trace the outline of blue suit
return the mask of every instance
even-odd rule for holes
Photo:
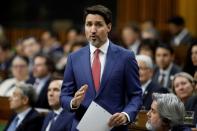
[[[97,93],[95,90],[91,71],[90,56],[90,50],[89,45],[76,52],[69,55],[66,68],[65,70],[63,83],[61,93],[61,104],[63,108],[68,110],[73,111],[70,106],[71,99],[72,99],[75,93],[79,88],[85,84],[89,85],[85,97],[79,108],[75,112],[75,116],[72,127],[72,131],[76,131],[76,127],[78,123],[83,116],[88,107],[93,100],[112,114],[119,112],[125,112],[129,115],[131,123],[134,121],[139,109],[141,108],[142,102],[142,91],[140,87],[140,84],[138,71],[138,67],[133,53],[128,50],[122,48],[110,42],[107,53],[105,65],[101,81],[101,85]],[[117,130],[125,131],[127,130],[127,126],[122,126],[113,129],[113,131]]]
[[[73,113],[71,113],[65,110],[63,110],[60,114],[55,121],[54,125],[51,127],[51,130],[58,131],[70,131],[71,129],[71,124],[73,124],[69,122],[72,121],[73,117]],[[42,128],[42,131],[45,131],[48,125],[51,120],[52,118],[53,120],[53,112],[50,112],[45,118]]]

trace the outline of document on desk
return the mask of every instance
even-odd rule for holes
[[[110,118],[112,115],[107,111],[99,105],[93,101],[92,101],[89,107],[82,118],[77,127],[78,130],[81,131],[109,131],[112,129],[108,126],[108,122]]]

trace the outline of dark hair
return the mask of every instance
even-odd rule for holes
[[[25,62],[28,66],[29,62],[29,59],[27,57],[19,55],[17,55],[11,60],[14,61],[14,59],[19,58],[23,60],[24,62],[25,60]]]
[[[158,44],[158,45],[156,49],[157,50],[159,48],[163,48],[169,51],[170,51],[171,54],[174,54],[174,50],[170,44],[165,43],[162,43]]]
[[[88,14],[97,14],[102,16],[103,17],[106,24],[112,23],[112,12],[106,7],[102,5],[96,5],[88,7],[84,10],[84,22]]]
[[[182,26],[186,24],[185,23],[184,19],[180,16],[175,16],[171,18],[168,20],[169,25],[170,23],[173,24],[174,24],[178,26]]]
[[[44,58],[45,60],[45,64],[47,67],[49,72],[52,73],[56,70],[55,69],[54,62],[51,60],[52,59],[47,56],[41,53],[39,54],[37,54],[34,58],[34,59],[38,57]]]
[[[11,49],[11,44],[7,41],[2,41],[4,42],[0,42],[0,47],[3,51],[7,51]]]
[[[125,27],[126,28],[128,28],[134,31],[135,33],[140,34],[141,32],[141,30],[139,24],[135,22],[130,22],[132,23],[128,23]]]

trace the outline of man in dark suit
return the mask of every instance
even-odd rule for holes
[[[72,126],[72,131],[77,131],[76,127],[78,123],[82,117],[92,101],[94,101],[105,109],[112,114],[112,117],[109,119],[108,126],[113,127],[112,131],[127,131],[127,127],[126,124],[134,121],[138,111],[141,107],[142,102],[141,95],[142,91],[140,87],[138,68],[134,55],[131,51],[122,48],[112,43],[108,38],[108,34],[111,29],[111,11],[107,8],[101,5],[96,5],[87,8],[84,13],[85,25],[85,33],[87,38],[89,42],[89,45],[83,48],[78,51],[71,54],[68,57],[67,65],[65,70],[63,84],[61,92],[61,103],[63,108],[70,111],[74,111],[75,115]]]
[[[44,108],[50,109],[48,108],[50,108],[48,104],[47,96],[47,92],[49,84],[51,80],[51,76],[54,70],[54,64],[52,60],[50,60],[50,58],[44,55],[40,54],[39,54],[35,56],[34,60],[33,75],[35,78],[34,87],[38,96],[38,98],[36,102],[35,107]]]
[[[47,96],[48,96],[48,102],[52,110],[46,117],[44,121],[44,123],[42,127],[42,131],[70,131],[71,129],[71,124],[73,124],[69,121],[72,121],[73,115],[73,113],[66,111],[68,110],[63,110],[63,109],[60,105],[60,100],[59,102],[60,97],[60,93],[63,80],[54,80],[49,84]]]
[[[153,78],[153,80],[158,82],[161,86],[167,88],[167,89],[171,89],[171,81],[174,75],[182,70],[181,69],[178,65],[177,65],[173,63],[174,57],[174,52],[171,46],[167,44],[159,44],[156,49],[155,56],[156,66]]]
[[[185,26],[185,22],[183,18],[180,16],[175,16],[173,17],[168,20],[169,30],[172,35],[172,37],[171,42],[170,40],[172,46],[177,46],[185,44],[185,45],[189,44],[188,45],[192,43],[193,42],[193,38],[191,34],[189,32]]]
[[[168,91],[167,89],[162,87],[156,82],[152,80],[153,72],[153,64],[152,60],[149,56],[143,55],[137,55],[136,58],[139,68],[139,70],[141,86],[143,93],[143,104],[142,109],[149,110],[150,110],[151,105],[152,101],[152,93],[155,92],[164,93],[168,93]]]
[[[5,128],[4,131],[41,131],[41,129],[44,117],[42,116],[33,108],[32,107],[36,99],[36,95],[35,90],[34,90],[32,85],[28,84],[19,84],[21,85],[17,85],[15,90],[14,90],[13,94],[10,98],[10,107],[15,113],[11,118]]]

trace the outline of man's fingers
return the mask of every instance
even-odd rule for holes
[[[125,117],[125,115],[121,113],[116,113],[113,115],[112,116],[110,119],[109,124],[110,127],[122,125],[126,122]]]

